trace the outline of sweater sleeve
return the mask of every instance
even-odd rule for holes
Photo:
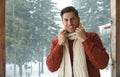
[[[89,59],[96,68],[101,69],[105,68],[106,67],[108,63],[109,57],[104,47],[103,46],[103,45],[100,38],[99,37],[96,33],[92,33],[91,36],[87,37],[89,38],[87,39],[83,42],[82,43],[84,47],[86,53]]]
[[[49,70],[50,71],[52,72],[57,71],[60,66],[62,60],[63,52],[63,45],[59,45],[58,43],[58,39],[55,39],[51,42],[50,51],[47,57],[46,63]]]

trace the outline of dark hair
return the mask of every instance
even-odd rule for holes
[[[79,17],[78,12],[73,6],[69,6],[67,7],[66,7],[62,9],[60,14],[61,16],[62,17],[64,13],[73,12],[74,12],[77,17]]]

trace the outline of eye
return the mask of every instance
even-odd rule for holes
[[[70,20],[76,20],[76,18],[74,17]]]
[[[63,20],[67,22],[68,20],[69,19],[65,19]]]

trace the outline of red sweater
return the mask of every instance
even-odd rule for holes
[[[109,57],[107,53],[106,52],[105,48],[103,46],[101,41],[99,37],[96,33],[90,32],[91,33],[87,33],[87,35],[88,39],[87,39],[83,42],[82,43],[84,47],[85,53],[87,57],[86,59],[87,63],[88,73],[89,73],[89,77],[100,77],[100,74],[99,69],[102,69],[106,67],[108,63]],[[51,43],[50,53],[49,54],[46,61],[47,66],[50,71],[53,72],[58,70],[60,66],[62,60],[63,54],[63,47],[64,47],[63,45],[59,45],[58,43],[58,39],[56,36],[56,39],[55,37]],[[69,51],[70,49],[69,53],[70,51],[71,63],[73,64],[73,40],[68,40],[69,44]]]

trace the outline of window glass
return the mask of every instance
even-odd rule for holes
[[[103,32],[107,30],[103,30],[100,33],[101,27],[99,30],[99,26],[110,23],[109,22],[110,14],[110,5],[110,1],[108,0],[90,0],[92,1],[84,0],[6,0],[6,77],[57,77],[57,72],[53,73],[49,72],[46,66],[46,56],[48,55],[50,47],[50,43],[53,37],[57,36],[57,34],[61,28],[61,21],[59,13],[62,8],[69,5],[75,6],[79,12],[80,17],[81,21],[84,25],[87,31],[94,31],[98,33],[102,38],[104,42],[104,44],[107,49],[108,53],[110,53],[110,40],[106,41],[103,39],[110,39],[109,35],[110,31],[107,31],[109,33]],[[110,66],[103,71],[105,72],[101,72],[102,76],[103,77],[107,72],[108,76],[107,77],[110,77]],[[97,3],[94,6],[93,3]],[[104,37],[107,35],[108,37]]]

